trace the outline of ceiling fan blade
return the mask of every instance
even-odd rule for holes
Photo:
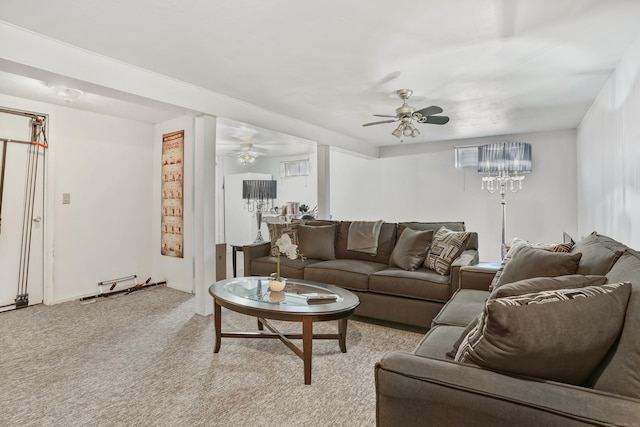
[[[397,121],[397,119],[393,119],[395,120],[386,120],[374,122],[367,123],[362,125],[363,126],[368,126],[380,124],[391,123]]]
[[[397,116],[393,115],[387,115],[377,114],[373,114],[373,116],[380,117],[387,117],[394,118]]]
[[[442,108],[438,106],[430,106],[417,111],[415,113],[419,113],[424,117],[430,116],[434,114],[438,114],[443,112]]]
[[[427,116],[425,122],[427,123],[439,125],[443,125],[449,122],[449,117],[445,116]]]

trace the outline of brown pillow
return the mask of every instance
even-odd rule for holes
[[[593,233],[576,243],[573,249],[574,252],[579,252],[583,254],[580,264],[577,271],[580,274],[606,274],[611,268],[622,254],[622,251],[613,250],[605,246],[600,240],[597,233]]]
[[[399,238],[391,254],[389,265],[392,267],[398,267],[405,270],[414,271],[424,262],[429,246],[433,237],[433,230],[420,231],[409,228],[405,228]]]
[[[299,243],[298,250],[305,258],[321,260],[331,260],[335,259],[335,225],[316,226],[298,225],[298,235]]]
[[[434,234],[432,243],[425,260],[425,267],[435,271],[441,275],[445,275],[449,273],[451,263],[462,253],[471,234],[470,232],[455,232],[450,230],[445,227],[442,227]]]
[[[493,288],[492,291],[505,284],[512,283],[524,279],[536,277],[551,277],[575,274],[581,258],[581,253],[572,254],[551,252],[547,250],[526,246],[519,247],[505,267],[497,283]]]
[[[490,292],[496,286],[506,266],[520,247],[527,246],[543,249],[553,252],[570,252],[574,244],[573,242],[567,242],[558,244],[534,243],[515,237],[511,243],[510,248],[502,262],[500,267],[496,273],[489,288]]]
[[[494,299],[487,302],[477,326],[465,337],[455,357],[455,361],[471,363],[493,370],[534,377],[582,386],[616,340],[622,329],[627,305],[631,291],[631,284],[627,282],[574,289],[547,291],[519,296]]]
[[[605,284],[608,279],[604,276],[596,276],[568,275],[567,276],[551,277],[540,277],[523,280],[501,286],[490,293],[488,300],[505,297],[524,295],[538,292],[564,289],[579,288],[589,286],[600,286]],[[454,358],[463,340],[468,334],[472,328],[476,326],[481,316],[481,313],[468,325],[454,344],[452,350],[445,354],[450,358]]]

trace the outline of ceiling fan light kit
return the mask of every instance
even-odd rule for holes
[[[448,123],[449,117],[435,115],[443,112],[442,108],[438,106],[431,106],[417,110],[406,102],[414,92],[409,89],[401,89],[394,92],[404,103],[395,110],[396,115],[391,115],[373,114],[377,117],[390,117],[391,119],[367,123],[362,126],[367,126],[390,123],[400,121],[398,127],[390,133],[397,138],[406,137],[416,137],[420,135],[420,131],[414,126],[413,121],[417,123],[424,123],[442,125]]]

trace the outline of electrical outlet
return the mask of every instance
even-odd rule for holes
[[[70,204],[70,193],[63,193],[62,196],[62,203],[65,204]]]

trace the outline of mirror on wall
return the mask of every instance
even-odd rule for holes
[[[238,246],[254,242],[258,231],[256,214],[242,197],[242,181],[256,179],[277,181],[277,194],[273,203],[274,209],[264,212],[260,230],[265,240],[269,239],[268,229],[265,223],[271,221],[281,221],[282,208],[305,205],[311,211],[317,206],[317,147],[316,142],[226,118],[218,117],[216,128],[217,190],[216,197],[217,208],[216,223],[218,243],[227,243],[227,246]]]

